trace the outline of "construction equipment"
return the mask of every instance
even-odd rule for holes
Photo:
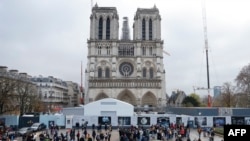
[[[207,33],[207,29],[206,14],[206,5],[205,0],[202,0],[203,4],[202,2],[202,16],[203,22],[204,38],[205,44],[206,56],[207,72],[207,82],[208,88],[207,86],[208,94],[208,101],[207,106],[210,107],[211,107],[212,103],[211,101],[210,90],[210,84],[209,73],[209,69],[208,54],[208,42]]]

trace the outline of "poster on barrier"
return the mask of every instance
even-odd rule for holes
[[[182,125],[182,117],[176,117],[176,124],[178,125]]]
[[[131,117],[118,117],[118,124],[121,125],[131,125]]]
[[[213,125],[217,127],[220,127],[225,125],[226,121],[225,117],[213,117]]]
[[[231,117],[231,124],[236,125],[244,125],[244,117]]]
[[[250,117],[245,117],[245,125],[250,125]]]
[[[111,123],[111,117],[109,116],[102,116],[98,117],[98,124],[105,125],[103,124],[107,124],[110,125]]]
[[[162,126],[168,128],[170,124],[170,120],[169,117],[157,117],[157,124]]]
[[[138,117],[138,125],[150,125],[150,117]]]

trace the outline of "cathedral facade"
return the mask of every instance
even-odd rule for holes
[[[131,104],[137,107],[142,107],[146,106],[153,107],[160,107],[166,105],[166,92],[165,73],[163,61],[163,40],[161,40],[161,17],[158,8],[155,7],[151,8],[138,8],[134,17],[132,40],[130,37],[127,17],[123,18],[123,24],[121,37],[119,40],[119,16],[116,7],[99,7],[96,5],[92,8],[92,12],[90,18],[90,37],[88,40],[88,54],[87,58],[88,60],[85,75],[85,104],[105,98],[114,98]]]

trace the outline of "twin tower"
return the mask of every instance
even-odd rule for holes
[[[119,16],[115,7],[98,7],[97,4],[92,8],[92,13],[90,17],[90,40],[119,40]],[[136,14],[134,18],[133,33],[133,40],[150,40],[148,41],[157,40],[161,40],[161,18],[159,14],[159,10],[158,10],[155,5],[153,8],[149,9],[138,8]],[[125,18],[124,18],[124,22],[125,22],[129,19]]]
[[[156,110],[166,105],[166,94],[165,71],[163,61],[163,42],[161,39],[161,17],[158,8],[154,7],[149,9],[143,8],[138,8],[134,17],[133,30],[133,36],[131,40],[128,25],[128,20],[125,16],[123,23],[121,38],[119,40],[119,16],[115,7],[98,7],[96,4],[92,9],[92,13],[90,17],[90,37],[88,40],[88,55],[87,57],[88,61],[85,73],[85,103],[87,103],[105,98],[114,98],[131,104],[135,106],[135,109],[140,110],[144,107],[149,107],[149,110]]]

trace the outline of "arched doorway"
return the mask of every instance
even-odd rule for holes
[[[95,101],[100,100],[105,98],[109,98],[108,97],[105,93],[101,93],[97,95],[95,99]]]
[[[146,105],[150,107],[157,107],[157,99],[155,95],[151,92],[147,92],[147,93],[143,95],[141,104],[143,105],[141,106],[145,106]]]
[[[135,106],[136,104],[136,99],[132,92],[126,89],[127,90],[123,90],[117,97],[117,99],[118,99],[125,102],[129,103]]]

